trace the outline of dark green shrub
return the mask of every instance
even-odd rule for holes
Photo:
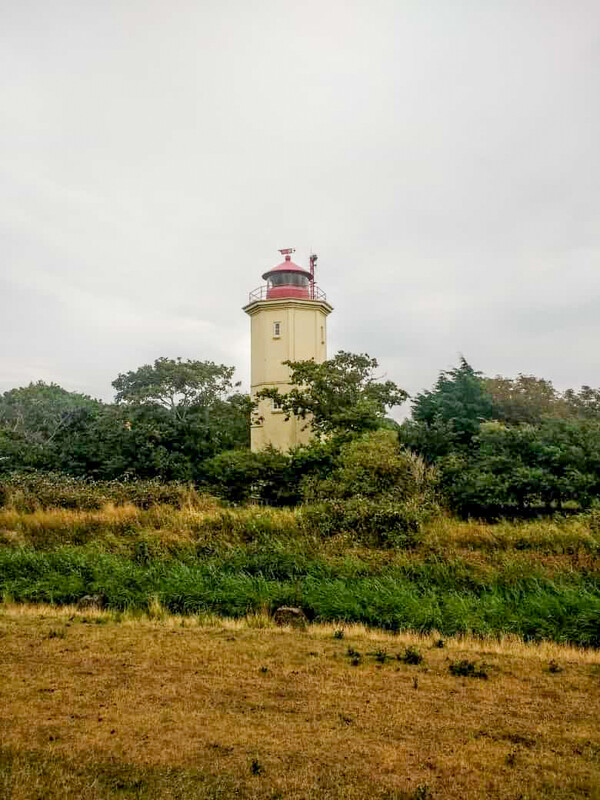
[[[382,648],[378,648],[373,654],[374,660],[383,665],[387,661],[389,657],[387,651]]]
[[[416,789],[411,799],[412,800],[433,800],[433,794],[430,788],[425,784],[420,784]]]
[[[301,523],[308,532],[317,533],[326,537],[341,533],[350,533],[357,541],[374,546],[385,547],[413,547],[419,542],[422,525],[429,515],[428,510],[409,503],[395,502],[389,499],[374,500],[361,498],[355,498],[344,501],[332,501],[303,507],[301,511]]]
[[[415,646],[408,646],[405,650],[403,654],[398,654],[397,657],[398,660],[410,665],[418,665],[422,663],[424,659],[423,655],[420,652]]]
[[[243,449],[223,452],[208,460],[203,464],[204,484],[211,492],[232,503],[244,503],[249,501],[262,502],[273,505],[285,504],[285,489],[287,484],[285,476],[289,463],[289,457],[273,449],[256,452]],[[293,501],[298,501],[296,496]]]
[[[257,759],[253,759],[250,766],[250,770],[253,775],[257,776],[263,774],[263,767]]]
[[[456,662],[452,662],[449,666],[450,673],[455,676],[467,677],[487,679],[488,675],[484,665],[482,664],[478,665],[476,662],[464,659]]]

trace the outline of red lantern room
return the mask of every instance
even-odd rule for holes
[[[311,273],[305,269],[292,262],[290,252],[282,251],[284,255],[284,261],[263,274],[262,278],[267,281],[266,299],[292,298],[311,299]]]
[[[284,249],[279,251],[284,257],[284,261],[266,272],[261,276],[267,283],[251,292],[249,298],[249,303],[266,300],[300,299],[301,300],[316,300],[320,302],[326,302],[326,296],[315,283],[315,269],[317,258],[314,254],[310,256],[310,266],[308,270],[298,265],[291,260],[292,249]]]

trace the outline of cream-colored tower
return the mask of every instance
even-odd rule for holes
[[[284,250],[285,261],[262,275],[267,284],[250,293],[249,303],[242,309],[251,317],[251,391],[253,396],[262,388],[275,387],[282,391],[290,387],[289,367],[282,363],[287,360],[296,361],[313,359],[319,363],[327,358],[327,317],[332,310],[324,295],[314,283],[314,266],[317,256],[311,256],[311,270],[306,270],[291,261],[290,250]],[[285,451],[296,445],[308,442],[311,435],[305,420],[293,418],[286,420],[283,412],[276,408],[270,400],[261,400],[251,428],[251,449],[257,451],[271,445],[280,450]]]

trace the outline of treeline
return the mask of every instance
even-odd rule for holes
[[[400,426],[388,418],[389,410],[405,401],[407,394],[394,383],[377,379],[377,361],[368,356],[341,352],[325,363],[290,362],[293,390],[286,394],[267,389],[263,395],[277,401],[285,414],[301,418],[315,431],[314,443],[285,454],[272,450],[252,454],[249,449],[250,419],[255,410],[249,397],[239,392],[231,368],[210,362],[161,359],[114,379],[115,403],[106,403],[42,382],[7,392],[0,397],[0,472],[6,477],[31,472],[52,472],[95,481],[151,481],[189,483],[234,503],[257,501],[272,505],[322,504],[322,514],[348,515],[347,524],[365,525],[364,516],[381,515],[381,525],[392,525],[400,512],[404,531],[440,502],[463,514],[484,516],[589,507],[600,502],[600,390],[588,387],[559,393],[549,381],[529,376],[485,378],[463,359],[455,369],[442,373],[432,389],[413,397],[411,417]]]
[[[250,400],[233,383],[233,368],[206,362],[161,358],[132,372],[119,375],[113,383],[116,393],[115,403],[104,403],[77,392],[69,392],[55,384],[33,383],[26,387],[10,390],[0,397],[0,471],[30,470],[53,471],[99,480],[128,479],[154,479],[196,483],[202,479],[202,463],[221,451],[249,447]]]
[[[420,394],[413,400],[412,417],[401,426],[400,439],[403,444],[421,455],[436,468],[439,486],[451,507],[460,512],[483,515],[513,510],[523,512],[527,509],[563,509],[567,503],[583,509],[600,502],[600,390],[585,386],[579,391],[557,392],[549,381],[521,374],[515,379],[483,377],[463,359],[457,368],[441,374],[434,388]]]

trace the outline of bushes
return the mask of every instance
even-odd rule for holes
[[[261,452],[253,452],[249,450],[232,450],[221,453],[203,464],[204,483],[210,491],[229,502],[242,503],[252,500],[277,505],[296,502],[298,498],[296,493],[287,491],[288,485],[285,475],[289,462],[289,457],[273,449],[268,449]]]
[[[0,506],[9,506],[19,511],[28,512],[38,509],[54,508],[88,510],[99,509],[110,503],[118,505],[131,504],[144,509],[157,505],[169,505],[180,508],[186,505],[201,505],[205,502],[203,497],[190,487],[179,483],[162,483],[156,480],[124,481],[93,481],[57,473],[31,472],[33,473],[13,473],[0,479]]]
[[[110,608],[148,608],[154,598],[168,610],[189,613],[209,611],[233,616],[286,605],[300,605],[310,619],[356,622],[397,630],[439,631],[446,635],[468,632],[478,634],[513,633],[531,640],[550,639],[600,647],[600,577],[597,559],[600,541],[592,529],[596,512],[569,519],[489,526],[441,518],[423,526],[429,510],[411,501],[394,502],[387,498],[354,498],[324,502],[295,509],[206,507],[177,509],[168,505],[141,509],[128,504],[95,510],[50,509],[21,514],[13,508],[0,509],[0,593],[19,601],[71,603],[88,594],[102,594]]]
[[[419,508],[416,504],[394,502],[390,499],[376,500],[356,498],[350,500],[323,502],[318,504],[305,506],[300,510],[301,524],[306,530],[325,536],[329,536],[339,533],[350,533],[355,541],[368,545],[379,547],[413,547],[419,542],[422,525],[428,515],[427,509]]]
[[[304,481],[310,478],[315,479],[330,473],[334,466],[339,447],[334,441],[322,443],[314,441],[308,445],[298,446],[286,454],[270,448],[259,452],[247,450],[233,450],[224,452],[207,461],[202,465],[203,483],[210,492],[230,502],[238,504],[252,501],[274,506],[297,505],[303,498],[302,486]]]
[[[396,432],[389,430],[377,430],[343,443],[327,477],[309,477],[304,480],[303,493],[304,499],[310,501],[336,499],[341,500],[358,497],[375,498],[388,497],[398,501],[414,499],[429,500],[433,499],[434,483],[434,473],[419,456],[399,447]]]

